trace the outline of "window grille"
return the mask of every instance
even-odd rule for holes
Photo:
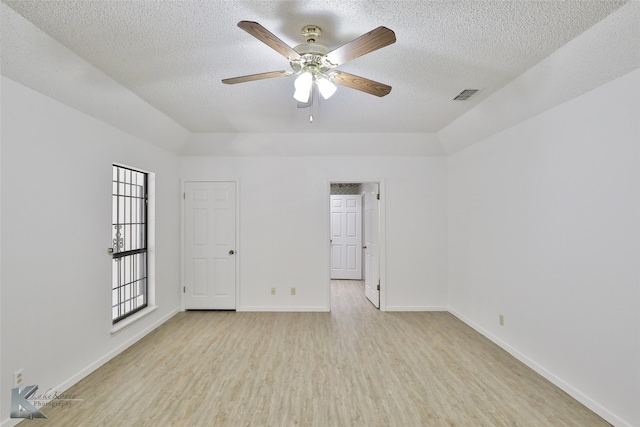
[[[147,174],[139,171],[120,166],[113,165],[112,202],[112,254],[113,258],[112,291],[112,320],[114,324],[147,306],[148,283],[147,272]]]

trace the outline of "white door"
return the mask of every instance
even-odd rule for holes
[[[380,282],[379,265],[379,215],[378,184],[366,184],[364,194],[364,222],[365,284],[365,295],[378,309],[380,305],[380,295],[379,286]]]
[[[184,225],[184,309],[236,309],[236,258],[235,253],[236,223],[236,191],[234,182],[185,182]]]
[[[331,251],[331,279],[339,279],[362,280],[362,195],[331,195],[330,199]]]

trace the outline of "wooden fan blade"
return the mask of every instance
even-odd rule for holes
[[[292,73],[289,71],[274,71],[270,72],[256,74],[237,77],[225,79],[222,80],[223,83],[228,84],[234,84],[252,81],[265,79],[278,77],[290,75]]]
[[[396,42],[395,32],[385,27],[381,26],[335,49],[327,54],[326,57],[332,64],[339,65],[376,50]]]
[[[334,83],[371,94],[380,97],[387,95],[391,92],[392,87],[378,82],[351,74],[339,71],[333,71],[331,79]]]
[[[257,22],[249,21],[241,21],[236,25],[259,40],[266,44],[286,58],[290,60],[295,59],[300,59],[300,55],[289,46]]]

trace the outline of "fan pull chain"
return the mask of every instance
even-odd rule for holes
[[[310,107],[309,123],[313,123],[313,111],[316,99],[320,99],[317,96],[317,92],[318,90],[316,82],[314,81],[311,88],[310,99]]]

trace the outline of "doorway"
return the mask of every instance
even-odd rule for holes
[[[236,310],[236,182],[185,182],[184,187],[183,274],[184,274],[183,305],[184,309],[215,310]]]
[[[363,246],[362,231],[362,196],[358,194],[331,194],[330,199],[330,220],[331,268],[331,280],[362,280],[362,250]]]
[[[329,210],[330,252],[330,280],[342,279],[353,280],[359,280],[364,282],[364,296],[377,308],[385,309],[384,298],[384,206],[382,202],[383,181],[342,182],[330,182]]]

